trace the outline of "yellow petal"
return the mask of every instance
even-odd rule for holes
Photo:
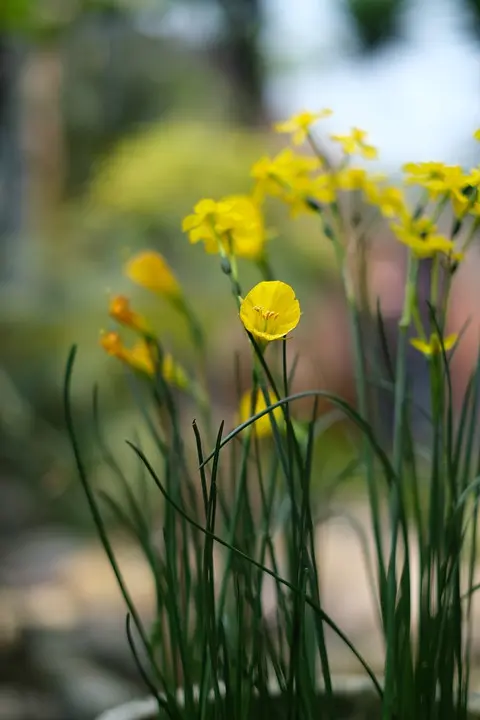
[[[410,338],[410,343],[413,347],[419,351],[427,357],[430,357],[432,354],[432,349],[429,343],[424,340],[420,338]]]
[[[457,342],[458,338],[458,334],[457,333],[453,333],[444,338],[444,342],[443,343],[445,352],[453,348]]]
[[[251,391],[247,391],[242,397],[240,402],[238,415],[240,424],[246,421],[252,416],[252,395]],[[272,427],[270,418],[270,414],[266,414],[253,423],[253,427],[258,438],[270,436],[272,433]],[[253,416],[267,408],[264,395],[262,391],[258,389],[256,395],[256,401],[253,410]],[[283,412],[281,407],[277,407],[272,412],[277,425],[281,425],[283,418]]]

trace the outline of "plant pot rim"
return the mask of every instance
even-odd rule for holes
[[[106,711],[99,716],[96,720],[156,720],[158,711],[158,705],[155,697],[149,696],[144,698],[131,701]],[[370,679],[360,675],[336,675],[332,678],[335,688],[335,694],[339,694],[351,696],[357,694],[363,696],[368,695],[375,696],[375,691]],[[274,678],[269,684],[270,694],[275,697],[280,693],[278,684]],[[184,692],[181,688],[176,694],[178,702],[183,705],[184,697]],[[198,696],[199,689],[197,685],[194,689],[194,695]],[[224,693],[224,686],[220,682],[220,694]],[[212,690],[208,696],[213,700],[215,696]],[[319,682],[319,691],[322,691],[323,683]]]
[[[96,720],[157,720],[158,704],[154,697],[150,696],[126,703],[106,711],[99,716]],[[358,696],[364,698],[370,696],[375,699],[376,693],[371,680],[363,675],[356,675],[338,674],[333,676],[334,694],[346,697]],[[474,692],[470,694],[469,713],[471,720],[480,720],[480,692]],[[278,684],[272,681],[270,688],[272,696],[277,696],[279,692]],[[178,701],[182,704],[184,694],[182,690],[176,693]],[[323,683],[319,683],[319,691],[322,691]],[[198,695],[198,686],[194,690]],[[214,697],[212,692],[210,697]]]

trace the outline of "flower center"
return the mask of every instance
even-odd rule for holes
[[[279,313],[274,311],[265,309],[263,306],[255,305],[254,309],[263,319],[266,322],[271,319],[277,319],[279,315]]]

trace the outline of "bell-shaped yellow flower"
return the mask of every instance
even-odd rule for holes
[[[181,288],[174,274],[166,261],[160,253],[153,251],[147,250],[139,253],[133,257],[125,264],[124,269],[125,275],[135,283],[153,292],[167,297],[178,298],[181,294]]]
[[[442,340],[438,334],[439,333],[432,333],[428,341],[421,338],[414,338],[410,340],[410,344],[420,352],[427,357],[431,357],[439,354],[442,350],[442,344],[445,352],[446,352],[453,348],[458,339],[458,334],[454,333],[449,335]]]
[[[256,393],[254,408],[252,414],[252,392],[248,391],[243,395],[240,401],[238,415],[239,423],[243,423],[253,416],[267,408],[264,395],[259,388]],[[255,421],[251,426],[254,430],[257,438],[269,437],[272,433],[272,427],[270,418],[270,414],[266,414]],[[274,417],[277,425],[281,426],[283,421],[283,412],[280,406],[271,411]]]
[[[282,339],[297,326],[301,314],[299,302],[292,287],[282,281],[264,281],[256,285],[241,302],[240,311],[240,318],[246,330],[262,343]]]

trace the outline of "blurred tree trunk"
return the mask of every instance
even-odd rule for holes
[[[50,234],[53,230],[52,223],[63,197],[64,190],[65,156],[62,109],[62,87],[63,73],[61,52],[57,44],[53,42],[48,44],[38,44],[29,55],[25,70],[25,84],[26,107],[25,132],[28,157],[29,192],[32,220],[37,231]]]
[[[18,237],[23,227],[24,211],[24,180],[25,176],[21,141],[22,129],[21,94],[20,90],[23,53],[20,47],[6,36],[0,36],[0,284],[11,280],[14,275],[15,258],[17,247]]]
[[[235,97],[235,104],[236,114],[243,123],[256,126],[264,121],[263,84],[263,65],[259,45],[259,35],[262,21],[260,0],[218,0],[224,14],[225,42],[225,53],[227,70],[232,80]]]

